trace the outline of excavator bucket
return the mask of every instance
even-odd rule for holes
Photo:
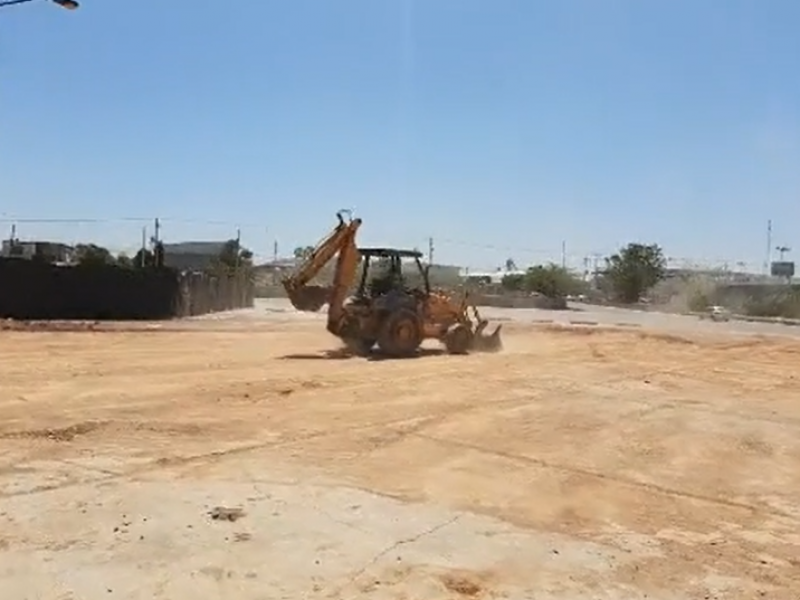
[[[487,336],[484,331],[488,325],[488,321],[482,319],[476,327],[472,339],[472,346],[471,350],[475,352],[499,352],[502,348],[502,341],[500,335],[502,325],[498,325],[492,333]]]
[[[306,312],[317,312],[328,302],[330,295],[330,290],[328,287],[315,285],[308,285],[293,289],[287,289],[287,294],[292,305],[298,310]]]

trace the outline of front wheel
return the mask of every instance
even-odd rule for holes
[[[400,309],[386,316],[381,326],[377,344],[383,353],[390,356],[403,357],[413,355],[418,349],[422,342],[422,330],[420,321],[416,313],[407,309]]]

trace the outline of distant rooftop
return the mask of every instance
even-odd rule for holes
[[[466,271],[462,270],[461,277],[469,279],[488,279],[493,283],[500,283],[505,276],[524,275],[527,271],[517,270],[508,271],[506,270],[500,270],[488,272],[480,272]]]
[[[189,241],[185,242],[163,244],[165,253],[177,254],[212,255],[217,255],[222,252],[227,242],[211,241]]]
[[[298,263],[298,259],[291,257],[293,258],[281,258],[275,259],[265,262],[256,265],[256,268],[294,268]]]

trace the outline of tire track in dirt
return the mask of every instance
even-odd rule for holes
[[[0,492],[0,499],[11,497],[26,496],[80,486],[122,480],[155,471],[196,463],[211,462],[240,454],[267,449],[277,449],[300,442],[325,437],[334,436],[343,432],[337,430],[295,435],[289,438],[277,441],[259,442],[224,450],[217,450],[191,455],[159,458],[139,466],[113,473],[107,477],[88,479],[76,479],[16,492]],[[419,420],[404,418],[391,420],[380,423],[372,423],[357,427],[351,427],[347,431],[366,431],[376,429],[389,429],[395,426]],[[80,469],[90,471],[95,469],[61,459],[65,462]]]
[[[528,464],[551,470],[588,477],[603,481],[608,481],[634,488],[643,489],[661,495],[698,501],[713,505],[742,510],[752,514],[777,516],[800,524],[800,518],[790,513],[779,510],[764,504],[753,504],[704,495],[632,479],[553,462],[485,447],[481,445],[441,438],[421,433],[412,434],[423,440],[446,446],[464,449],[521,463]]]
[[[242,401],[232,396],[264,393],[252,388],[257,382],[249,381],[245,374],[252,369],[241,369],[242,375],[227,381],[199,383],[195,388],[185,388],[183,384],[175,382],[175,373],[165,381],[147,380],[147,387],[160,392],[156,395],[148,394],[148,399],[133,401],[120,399],[100,404],[90,397],[78,404],[74,403],[59,408],[61,421],[74,413],[84,417],[87,406],[97,415],[105,411],[115,412],[121,409],[130,413],[143,413],[160,408],[180,410],[183,415],[191,414],[192,403],[197,404],[199,398],[212,397],[219,398],[224,406]],[[296,397],[311,396],[322,403],[326,395],[340,397],[344,394],[355,394],[365,391],[373,391],[376,387],[376,378],[393,377],[393,392],[398,394],[418,392],[420,386],[432,380],[454,378],[463,375],[463,366],[453,361],[448,368],[432,369],[428,372],[413,372],[413,378],[406,377],[408,369],[387,369],[385,373],[371,373],[366,376],[345,374],[319,373],[303,379],[296,376],[283,379],[272,378],[268,383],[267,397],[258,400],[284,400],[288,396]],[[46,412],[54,401],[35,402],[35,408],[26,405],[25,412],[29,415],[39,411]],[[25,430],[0,433],[0,438],[27,438]],[[194,398],[182,406],[174,404],[177,396]],[[220,369],[229,379],[232,375],[230,370]],[[104,385],[109,385],[108,377],[103,377]],[[165,383],[173,388],[164,390]],[[111,417],[105,420],[116,420]]]
[[[440,410],[394,420],[378,422],[369,422],[346,431],[365,431],[375,429],[390,429],[396,426],[412,426],[392,431],[390,436],[382,436],[382,440],[355,457],[361,456],[378,448],[398,443],[409,436],[414,435],[440,443],[459,444],[474,450],[523,461],[545,467],[632,485],[637,485],[669,494],[713,502],[713,498],[622,478],[615,478],[605,474],[517,455],[504,453],[464,443],[425,435],[424,430],[441,424],[452,418],[481,411],[492,412],[509,408],[519,408],[547,400],[540,398],[512,398],[503,401],[487,403],[478,400],[443,406]],[[136,428],[136,423],[108,421],[77,423],[61,429],[50,429],[13,431],[0,435],[0,439],[44,438],[53,441],[70,441],[76,437],[102,433],[108,427]],[[323,436],[335,436],[345,432],[338,429],[302,435],[293,435],[280,440],[254,444],[249,449],[275,448]],[[675,407],[670,403],[652,406],[645,402],[626,400],[630,404],[640,404],[641,408],[619,413],[617,419],[641,417],[643,409],[646,414]],[[678,402],[681,408],[700,413],[731,416],[743,419],[758,418],[754,415],[733,415],[721,410],[713,410],[708,406],[698,407]],[[351,391],[374,387],[374,381],[343,387],[338,385],[330,391],[339,394],[344,389]],[[439,378],[443,375],[462,374],[461,366],[457,366],[443,372],[425,373],[423,379]],[[148,426],[153,432],[175,433],[177,425],[160,427],[156,422]],[[419,392],[419,381],[417,380],[396,391]],[[760,418],[761,421],[785,425],[785,420]],[[756,510],[754,505],[733,503],[729,506],[747,507]],[[196,456],[217,457],[217,450]],[[319,399],[319,389],[308,392]],[[161,402],[156,400],[138,405]],[[553,389],[558,389],[559,385],[555,382]],[[774,514],[786,514],[773,510]],[[49,487],[45,486],[42,491],[48,491]]]
[[[0,492],[0,498],[29,495],[99,482],[104,482],[130,477],[153,470],[209,460],[215,460],[231,455],[266,449],[277,449],[301,442],[327,437],[333,437],[346,433],[379,430],[392,430],[392,437],[381,436],[383,442],[371,448],[398,443],[407,437],[417,434],[426,428],[441,425],[451,418],[478,412],[493,412],[499,409],[516,408],[528,405],[532,401],[524,398],[513,398],[488,404],[479,400],[454,406],[450,405],[429,413],[385,421],[370,422],[354,427],[346,424],[345,428],[293,435],[277,441],[259,442],[228,450],[216,450],[184,457],[161,458],[108,477],[97,479],[68,481],[18,492],[6,493]],[[14,431],[0,435],[0,439],[45,439],[56,442],[67,442],[96,433],[102,433],[106,428],[117,426],[130,428],[131,422],[107,420],[99,422],[82,422],[58,429],[47,428],[35,430]],[[418,393],[418,381],[406,386],[409,394]],[[438,378],[440,374],[430,373],[427,378]],[[353,387],[375,387],[372,383]],[[452,372],[462,372],[457,368],[452,368]],[[402,430],[392,429],[410,425]],[[69,463],[81,469],[86,467]],[[336,387],[335,392],[341,392],[341,388]]]

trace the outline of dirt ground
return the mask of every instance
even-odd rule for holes
[[[1,331],[0,345],[0,597],[9,598],[370,598],[799,598],[800,589],[800,341],[749,338],[689,339],[647,332],[506,324],[504,353],[451,358],[432,351],[417,359],[385,361],[344,357],[317,321],[276,320],[239,324],[201,320],[178,328],[137,326],[110,331]],[[241,510],[228,521],[208,516],[217,505]]]

